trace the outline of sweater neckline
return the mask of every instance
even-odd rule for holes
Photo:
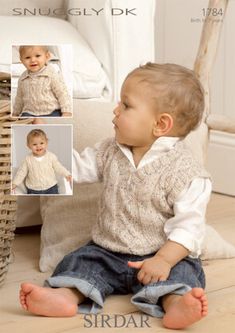
[[[48,151],[46,151],[45,154],[39,157],[35,156],[32,152],[31,155],[31,156],[37,160],[43,159],[45,156],[46,158],[46,156],[48,153]]]
[[[141,160],[137,167],[135,165],[132,152],[129,148],[116,142],[117,145],[120,150],[125,157],[129,162],[135,171],[139,171],[149,164],[151,164],[160,158],[162,158],[178,146],[182,141],[180,138],[176,137],[162,137],[155,141],[149,151],[146,152],[146,153]]]
[[[34,156],[33,154],[33,156],[36,160],[37,161],[41,161],[45,158],[45,154],[41,156]]]
[[[171,164],[173,160],[178,159],[179,155],[182,155],[183,151],[189,153],[192,157],[191,151],[185,147],[184,143],[180,140],[178,141],[177,141],[173,148],[157,157],[153,160],[147,163],[139,168],[134,167],[133,165],[126,156],[120,148],[118,147],[120,154],[122,154],[122,160],[127,162],[130,168],[129,170],[132,170],[133,174],[141,178],[146,176],[147,174],[151,174],[156,172],[159,168],[164,169],[168,168],[166,167]],[[174,149],[175,153],[171,154]]]

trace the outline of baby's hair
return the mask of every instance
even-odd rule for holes
[[[22,55],[26,49],[36,47],[41,47],[45,52],[45,53],[49,52],[49,49],[47,45],[20,45],[19,48],[19,53],[21,57]]]
[[[204,91],[200,82],[193,71],[179,65],[166,63],[167,64],[157,64],[148,62],[144,65],[137,68],[128,74],[127,78],[133,75],[139,75],[143,76],[143,82],[145,82],[149,85],[153,92],[153,97],[156,103],[156,108],[159,112],[171,114],[179,132],[179,136],[183,137],[196,128],[200,123],[202,119],[204,108]]]
[[[27,136],[27,144],[29,144],[31,139],[37,137],[43,137],[47,142],[48,140],[46,133],[43,130],[39,129],[34,129],[30,131]]]

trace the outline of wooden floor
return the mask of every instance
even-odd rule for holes
[[[138,332],[156,333],[163,332],[173,332],[173,330],[164,329],[161,324],[161,320],[150,317],[148,323],[152,327],[134,328],[130,325],[128,329],[120,328],[94,328],[83,327],[89,323],[84,320],[83,314],[72,318],[46,318],[32,315],[21,309],[18,300],[18,294],[19,286],[22,281],[30,281],[41,285],[44,279],[48,274],[39,272],[38,266],[40,239],[39,241],[39,234],[16,235],[14,245],[14,257],[7,276],[5,283],[0,289],[0,332],[7,333],[19,332],[28,333],[58,333],[63,332],[67,333],[88,332],[129,332],[127,333]],[[209,333],[231,333],[235,332],[235,259],[228,259],[226,260],[216,260],[203,263],[207,277],[207,286],[206,290],[209,302],[209,314],[206,318],[182,332]],[[214,194],[208,209],[208,219],[209,223],[214,225],[224,238],[235,244],[235,198]],[[140,314],[129,301],[130,295],[125,296],[111,296],[106,301],[103,313],[114,316],[116,314],[125,315],[126,323],[130,318],[132,314],[135,319],[136,326],[139,324]],[[97,326],[101,325],[99,316]]]

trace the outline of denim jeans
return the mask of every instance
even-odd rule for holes
[[[61,110],[59,109],[54,110],[52,113],[51,113],[47,115],[44,115],[36,116],[27,112],[23,112],[20,116],[21,117],[40,117],[38,118],[43,117],[61,117],[62,115]]]
[[[36,190],[30,189],[26,187],[27,189],[27,194],[35,194],[39,195],[48,194],[59,194],[58,190],[58,186],[56,183],[55,185],[47,189],[43,190]]]
[[[59,263],[51,277],[45,281],[45,286],[56,287],[76,288],[87,298],[85,302],[78,306],[79,313],[96,313],[101,311],[106,297],[111,294],[123,294],[134,293],[131,302],[138,308],[144,312],[157,317],[162,317],[164,313],[161,304],[161,297],[167,294],[173,293],[174,294],[183,295],[194,287],[205,287],[205,277],[201,265],[200,259],[195,259],[187,257],[173,267],[167,280],[146,285],[142,285],[137,278],[138,270],[128,267],[127,262],[143,260],[153,256],[155,253],[144,256],[116,253],[103,248],[97,245],[93,242],[89,242],[88,244],[73,252],[65,256],[63,260]]]

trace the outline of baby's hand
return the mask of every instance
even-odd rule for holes
[[[15,190],[17,186],[14,184],[12,184],[11,193],[14,194],[15,194]]]
[[[156,256],[146,259],[142,261],[132,262],[128,261],[128,266],[134,268],[139,269],[139,271],[137,275],[138,280],[143,284],[145,285],[151,283],[161,281],[165,281],[168,277],[172,268],[171,265],[162,258],[156,255]]]
[[[42,124],[46,124],[46,122],[41,118],[37,118],[35,117],[32,123],[33,124],[38,125]]]
[[[68,182],[69,182],[71,187],[72,187],[72,177],[73,176],[69,175],[65,177]]]
[[[62,117],[72,117],[72,113],[68,112],[63,112],[62,115]]]

